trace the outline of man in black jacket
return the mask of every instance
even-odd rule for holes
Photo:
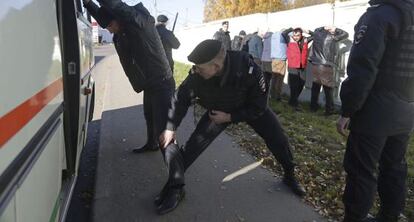
[[[246,52],[234,51],[226,51],[218,40],[205,40],[198,45],[188,57],[189,61],[195,63],[188,76],[176,91],[173,98],[166,129],[160,136],[161,147],[166,147],[167,165],[174,167],[173,171],[169,166],[169,179],[163,190],[156,199],[159,214],[164,214],[174,209],[182,198],[184,194],[184,172],[223,130],[232,123],[245,122],[251,126],[265,141],[269,149],[284,169],[284,183],[291,188],[294,193],[300,196],[304,195],[305,191],[295,178],[294,171],[295,166],[287,138],[275,115],[267,105],[267,86],[261,69]],[[183,148],[179,149],[169,146],[175,139],[175,132],[185,115],[194,98],[198,98],[201,105],[207,110],[201,118],[192,134]],[[168,163],[168,159],[175,160],[174,164]]]
[[[174,34],[174,33],[166,28],[166,24],[168,20],[168,17],[164,15],[159,15],[157,18],[157,22],[156,28],[158,32],[162,42],[164,50],[170,65],[172,72],[174,72],[174,61],[172,55],[172,49],[178,49],[180,45],[179,41]]]
[[[229,22],[227,21],[223,21],[222,24],[222,28],[221,28],[214,34],[213,39],[220,41],[223,45],[225,50],[231,50],[231,38],[228,30],[229,26]]]
[[[373,221],[365,218],[372,206],[376,188],[379,194],[381,206],[376,221],[385,222],[396,222],[405,205],[407,168],[405,154],[414,123],[414,2],[410,0],[371,0],[371,5],[355,27],[354,43],[352,47],[347,70],[348,78],[343,82],[340,95],[342,100],[342,115],[337,123],[338,132],[344,135],[349,122],[350,129],[344,161],[344,168],[347,173],[346,186],[343,198],[345,209],[345,222]],[[379,163],[379,170],[377,175],[377,167]]]
[[[336,85],[334,75],[334,69],[337,65],[335,63],[335,59],[338,55],[338,42],[347,39],[349,34],[344,30],[334,27],[321,27],[314,30],[314,40],[309,59],[312,64],[312,72],[314,81],[313,81],[311,93],[311,111],[317,111],[320,91],[323,85],[325,96],[325,114],[330,115],[334,113],[334,97],[333,92]]]
[[[241,51],[242,49],[242,44],[244,37],[245,39],[246,33],[244,30],[242,30],[238,33],[240,34],[235,36],[234,37],[231,43],[231,50],[236,51]]]
[[[133,152],[141,152],[158,150],[158,138],[165,126],[170,99],[174,91],[175,85],[170,66],[167,59],[159,36],[156,30],[154,19],[147,10],[141,3],[134,6],[129,6],[118,0],[99,0],[102,7],[98,7],[92,0],[84,0],[84,5],[90,13],[102,27],[106,28],[114,34],[113,40],[122,66],[134,90],[138,93],[144,90],[144,114],[147,126],[147,142],[142,148],[134,149]]]

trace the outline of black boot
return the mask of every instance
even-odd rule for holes
[[[182,187],[170,187],[172,188],[168,188],[165,196],[163,199],[162,203],[157,207],[157,212],[160,216],[161,215],[168,213],[172,211],[179,205],[180,201],[184,199],[185,193],[184,188]]]
[[[154,198],[154,204],[156,207],[160,207],[159,206],[163,201],[167,193],[169,184],[168,181],[164,186],[160,193]]]
[[[384,212],[380,210],[380,211],[377,216],[376,221],[379,222],[398,222],[399,216],[397,215],[393,215],[385,213]]]
[[[143,147],[137,148],[132,150],[133,153],[138,153],[151,152],[159,150],[159,147],[155,145],[152,145],[147,143],[147,145],[146,143]]]
[[[306,195],[306,192],[303,186],[298,182],[293,173],[285,173],[283,180],[283,183],[289,187],[292,191],[292,192],[300,197],[302,197]]]

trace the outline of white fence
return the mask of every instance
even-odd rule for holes
[[[239,33],[240,30],[245,30],[248,34],[259,30],[264,31],[269,31],[273,32],[281,30],[282,28],[299,27],[310,30],[323,26],[329,26],[333,25],[342,29],[349,33],[349,39],[353,41],[354,31],[354,27],[361,15],[365,12],[369,5],[367,0],[353,0],[345,2],[337,2],[334,8],[332,4],[324,4],[297,9],[272,13],[260,13],[239,17],[215,21],[192,27],[190,27],[180,30],[175,33],[181,43],[180,49],[173,51],[174,60],[185,63],[189,63],[187,59],[188,55],[198,43],[206,39],[210,39],[221,26],[222,21],[226,20],[230,22],[229,29],[232,38]],[[312,83],[312,76],[309,65],[307,72],[306,88],[299,99],[303,101],[310,101],[310,92],[309,88]],[[335,88],[334,93],[335,103],[340,104],[339,93],[340,88]],[[289,93],[287,85],[287,78],[285,78],[284,93]],[[344,78],[340,78],[341,82]]]
[[[368,5],[368,0],[353,0],[345,2],[336,2],[334,9],[331,4],[324,4],[297,9],[272,13],[261,13],[215,21],[192,27],[189,27],[176,31],[176,35],[179,39],[181,43],[181,47],[173,52],[174,56],[174,60],[187,63],[187,56],[196,45],[203,40],[211,38],[214,34],[221,26],[221,22],[227,20],[230,24],[229,29],[232,39],[241,29],[249,33],[259,30],[279,31],[283,28],[296,27],[301,27],[305,29],[313,30],[318,27],[329,25],[334,25],[346,31],[350,34],[352,40],[354,32],[353,28],[361,15],[365,12]]]

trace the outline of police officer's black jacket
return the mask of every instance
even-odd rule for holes
[[[226,56],[225,63],[223,70],[220,74],[207,80],[203,78],[192,69],[187,77],[176,91],[172,99],[172,107],[169,112],[169,119],[167,123],[167,129],[174,130],[179,126],[188,109],[193,99],[197,98],[200,104],[208,110],[216,110],[230,113],[232,122],[236,122],[253,120],[261,116],[267,108],[267,87],[261,70],[254,62],[252,58],[248,53],[241,51],[228,51]]]
[[[374,135],[389,135],[409,132],[413,129],[414,119],[414,24],[413,12],[414,8],[412,2],[400,0],[377,0],[369,2],[373,4],[362,17],[355,27],[355,35],[354,42],[351,52],[347,69],[348,77],[343,83],[340,95],[342,102],[342,116],[351,118],[351,130]]]
[[[99,3],[113,13],[117,21],[120,21],[122,28],[120,33],[114,34],[113,40],[122,66],[132,86],[137,93],[145,89],[149,89],[158,84],[164,79],[172,78],[172,73],[159,36],[155,27],[155,20],[141,3],[134,6],[130,6],[118,0],[100,0]],[[85,6],[94,18],[99,22],[100,18],[99,7],[91,1]]]
[[[313,41],[312,49],[310,52],[309,60],[314,64],[321,65],[335,66],[335,58],[338,52],[338,46],[337,42],[341,41],[348,38],[349,34],[345,31],[336,27],[335,33],[333,35],[323,27],[315,29],[313,33]]]
[[[180,43],[179,41],[173,33],[173,32],[167,29],[164,24],[157,24],[156,27],[157,30],[161,39],[166,55],[170,65],[172,65],[173,64],[172,49],[178,49],[180,45]]]
[[[224,46],[225,50],[231,50],[231,38],[229,32],[230,31],[224,31],[221,27],[220,30],[215,33],[213,37],[213,39],[217,40],[221,42],[222,42],[223,46]]]

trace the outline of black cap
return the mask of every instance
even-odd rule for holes
[[[98,24],[103,28],[109,27],[108,26],[111,22],[111,21],[115,20],[115,16],[107,9],[104,7],[100,7],[98,12],[98,16],[96,16],[100,19],[97,19]]]
[[[220,41],[216,40],[209,39],[203,41],[197,45],[187,58],[188,58],[189,61],[194,63],[195,64],[203,64],[208,62],[215,58],[220,51],[222,44]]]
[[[229,22],[228,21],[224,21],[223,20],[222,25],[226,25],[224,24],[229,25]]]
[[[243,31],[242,29],[239,33],[239,35],[244,35],[245,37],[246,33],[244,30]]]
[[[164,15],[163,16],[162,14],[157,17],[157,22],[163,22],[164,23],[168,21],[168,17]]]

